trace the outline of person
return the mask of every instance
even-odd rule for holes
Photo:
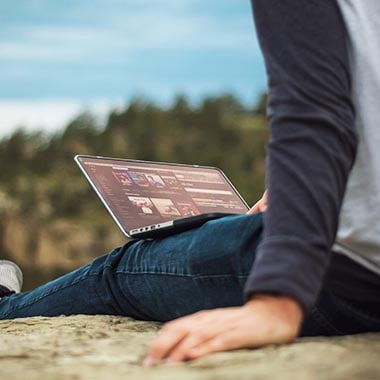
[[[149,351],[144,364],[150,366],[163,361],[174,363],[198,358],[213,352],[292,342],[297,336],[340,335],[380,330],[380,207],[378,166],[380,162],[377,95],[380,90],[380,73],[377,69],[380,52],[380,39],[376,37],[380,3],[376,0],[252,0],[255,23],[268,74],[268,111],[271,139],[268,145],[267,194],[247,215],[231,216],[208,222],[201,227],[162,239],[131,242],[77,270],[27,293],[8,294],[5,288],[0,303],[0,319],[40,315],[51,316],[63,314],[118,314],[146,320],[167,321]],[[0,285],[4,272],[0,264]]]

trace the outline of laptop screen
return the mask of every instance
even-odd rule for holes
[[[222,172],[215,168],[169,164],[85,156],[77,156],[76,160],[103,202],[121,227],[127,231],[136,228],[195,215],[211,212],[240,213],[245,213],[248,209],[247,205]]]

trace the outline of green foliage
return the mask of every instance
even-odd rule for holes
[[[93,154],[107,156],[218,166],[225,171],[248,202],[253,203],[261,194],[264,188],[265,164],[265,147],[268,137],[265,116],[265,94],[254,109],[247,109],[231,94],[218,97],[205,98],[198,106],[191,106],[184,96],[178,96],[171,107],[165,109],[140,99],[133,100],[123,111],[112,111],[105,126],[100,127],[94,117],[88,113],[80,115],[70,122],[63,131],[52,136],[47,136],[41,132],[29,133],[22,130],[18,130],[0,142],[0,189],[18,201],[20,212],[26,216],[47,220],[55,218],[85,218],[91,216],[96,224],[108,217],[73,161],[74,154]]]

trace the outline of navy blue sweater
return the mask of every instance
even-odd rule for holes
[[[354,161],[357,144],[357,138],[354,128],[354,109],[351,98],[351,83],[346,32],[340,12],[335,0],[252,0],[255,23],[267,70],[269,95],[268,112],[271,136],[268,148],[267,178],[268,206],[264,221],[264,234],[253,269],[246,285],[246,294],[265,293],[286,295],[297,299],[306,311],[315,303],[329,264],[331,247],[336,235],[339,213],[349,173]]]

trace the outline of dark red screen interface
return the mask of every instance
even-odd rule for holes
[[[106,205],[112,212],[121,225],[128,231],[132,229],[179,218],[211,212],[244,213],[247,211],[247,207],[236,191],[221,172],[217,169],[155,163],[136,162],[132,161],[99,158],[79,157],[81,166]]]

